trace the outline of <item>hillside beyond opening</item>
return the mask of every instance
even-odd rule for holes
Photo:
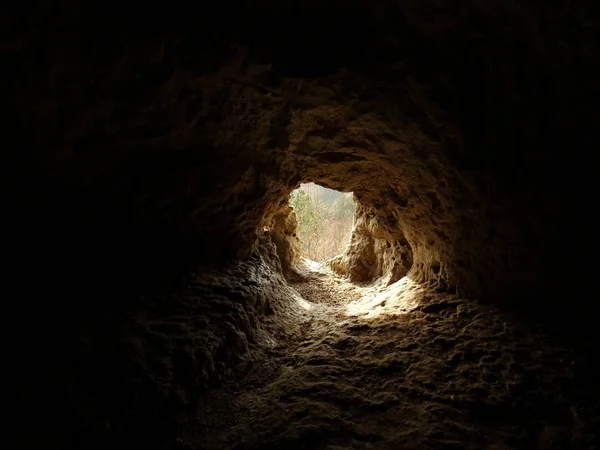
[[[295,210],[298,222],[298,235],[301,246],[301,256],[314,261],[323,262],[343,253],[351,237],[356,207],[352,192],[341,192],[323,187],[313,183],[306,183],[293,191],[290,197],[290,204]]]

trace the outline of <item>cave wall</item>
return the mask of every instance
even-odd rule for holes
[[[265,234],[275,246],[279,264],[281,267],[280,271],[290,281],[299,279],[300,275],[296,269],[300,261],[301,256],[300,251],[300,239],[298,235],[298,223],[296,214],[294,208],[290,206],[288,201],[284,198],[279,210],[272,216],[268,226],[264,228]]]
[[[326,263],[337,273],[348,276],[354,282],[372,282],[379,279],[389,285],[399,280],[408,274],[413,265],[412,250],[394,216],[388,216],[387,227],[381,223],[381,217],[371,206],[364,206],[359,203],[357,206],[351,238],[347,248],[344,253],[333,258]]]
[[[80,243],[108,257],[115,252],[152,257],[147,241],[167,252],[192,249],[197,254],[226,259],[248,256],[256,243],[257,231],[271,219],[280,202],[299,181],[316,181],[330,187],[363,192],[366,204],[389,203],[404,231],[422,279],[440,276],[466,296],[506,298],[520,289],[555,279],[565,253],[576,256],[579,249],[562,238],[572,230],[585,234],[577,204],[585,202],[590,187],[584,174],[566,183],[572,173],[586,173],[585,156],[593,144],[589,134],[597,122],[594,105],[597,37],[588,5],[582,2],[564,8],[507,2],[458,4],[409,2],[357,3],[340,9],[336,2],[269,2],[232,11],[215,5],[176,10],[160,4],[140,10],[114,7],[110,2],[86,7],[13,7],[5,20],[9,35],[4,48],[11,70],[3,73],[5,96],[12,111],[6,130],[12,144],[4,156],[3,173],[9,187],[4,196],[12,245],[41,248],[56,240],[77,259],[84,259]]]
[[[217,270],[201,269],[181,271],[174,277],[164,273],[153,280],[137,281],[135,291],[123,292],[132,282],[110,285],[110,291],[103,290],[104,304],[97,299],[94,286],[86,286],[74,279],[83,307],[71,304],[69,309],[63,309],[49,298],[44,298],[51,306],[17,316],[9,315],[11,320],[20,319],[17,331],[6,322],[4,331],[9,331],[3,344],[4,355],[9,365],[3,391],[3,407],[9,426],[3,439],[18,449],[67,448],[109,449],[117,446],[165,449],[181,449],[178,438],[183,430],[196,425],[198,411],[208,390],[216,388],[235,374],[244,374],[254,363],[253,350],[270,346],[274,338],[264,329],[274,322],[293,333],[300,322],[289,318],[296,313],[289,303],[296,293],[283,278],[275,244],[264,235],[257,250],[246,261],[227,264]],[[17,332],[23,334],[18,341],[9,334]]]

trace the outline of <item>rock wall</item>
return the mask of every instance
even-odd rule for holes
[[[4,342],[6,359],[12,368],[7,374],[4,408],[11,427],[4,437],[18,448],[34,449],[47,447],[105,449],[118,445],[151,448],[179,448],[176,438],[182,427],[192,422],[207,390],[218,386],[235,373],[242,373],[253,365],[253,349],[269,347],[272,338],[263,328],[274,321],[289,329],[290,300],[296,294],[283,279],[275,245],[264,236],[258,249],[247,261],[229,264],[217,270],[198,269],[180,272],[169,280],[164,272],[153,281],[113,284],[107,290],[72,279],[75,292],[61,291],[66,295],[79,297],[83,304],[62,311],[61,305],[46,297],[48,305],[26,315],[10,316],[11,320],[27,318],[18,325],[24,336],[20,341],[10,340]],[[15,329],[6,322],[4,331]]]
[[[268,227],[265,228],[265,235],[269,237],[276,247],[278,257],[282,272],[288,280],[297,279],[300,275],[295,269],[300,260],[300,240],[297,233],[298,224],[296,214],[293,208],[287,202],[283,202],[281,208],[274,214]]]
[[[113,9],[111,2],[85,7],[23,9],[17,6],[4,16],[11,35],[4,48],[11,69],[3,74],[7,105],[13,111],[5,125],[7,142],[16,142],[5,152],[2,169],[8,188],[3,196],[11,246],[40,248],[57,239],[79,259],[80,242],[136,258],[148,251],[147,241],[160,242],[165,248],[225,259],[248,256],[256,246],[258,233],[271,221],[281,202],[300,181],[315,181],[330,187],[361,193],[383,221],[393,209],[413,251],[414,267],[422,279],[440,279],[466,296],[507,301],[525,289],[555,281],[565,253],[578,259],[581,249],[563,236],[592,232],[577,204],[587,201],[591,189],[585,157],[594,145],[589,132],[597,123],[594,105],[597,36],[583,17],[594,16],[585,4],[559,8],[502,2],[464,6],[413,1],[372,3],[360,1],[348,6],[310,1],[289,3],[286,7],[270,2],[242,8],[235,14],[225,8],[196,6],[176,11],[163,4],[139,10]]]
[[[345,253],[334,258],[328,262],[329,266],[338,273],[349,276],[351,280],[359,282],[370,282],[380,278],[388,285],[397,281],[409,273],[412,266],[412,250],[404,236],[402,230],[398,225],[397,219],[393,216],[388,216],[388,226],[381,224],[381,219],[373,209],[359,204],[356,209],[355,222],[350,241]]]

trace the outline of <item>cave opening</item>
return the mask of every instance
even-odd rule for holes
[[[314,183],[304,183],[290,194],[290,204],[294,209],[298,223],[297,232],[300,243],[301,256],[315,262],[324,262],[343,253],[350,240],[356,208],[352,192],[342,192],[327,188]]]
[[[7,362],[10,433],[19,448],[138,448],[170,450],[203,449],[345,448],[600,449],[600,398],[593,288],[595,265],[588,263],[595,232],[595,166],[600,43],[593,2],[446,2],[434,0],[369,1],[294,0],[249,2],[234,11],[227,2],[193,2],[179,9],[165,3],[126,8],[110,0],[56,8],[47,0],[32,8],[17,2],[1,17],[11,37],[3,47],[10,68],[2,73],[8,123],[0,171],[7,187],[2,193],[6,304],[3,349]],[[305,181],[350,194],[354,202],[352,225],[342,249],[307,260],[290,194]]]
[[[279,306],[292,315],[294,310],[301,315],[308,314],[310,325],[304,338],[319,341],[321,333],[340,328],[340,324],[348,320],[367,321],[385,320],[405,314],[419,305],[428,288],[422,281],[424,272],[431,264],[414,264],[412,242],[420,242],[406,235],[401,218],[402,214],[394,198],[386,190],[385,179],[367,180],[359,171],[349,170],[342,157],[326,166],[329,173],[345,172],[344,179],[332,182],[330,177],[316,178],[323,181],[300,183],[287,196],[287,201],[274,200],[275,210],[263,229],[265,238],[274,245],[283,276],[288,286],[293,289],[292,301]],[[427,252],[420,251],[434,261],[438,257],[430,245]],[[416,239],[424,239],[417,230]],[[437,283],[443,283],[443,278],[439,277]],[[433,276],[439,276],[439,269]]]

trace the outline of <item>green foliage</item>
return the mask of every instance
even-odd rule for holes
[[[293,199],[291,203],[295,210],[298,220],[298,225],[301,236],[307,236],[314,237],[320,233],[322,221],[322,208],[319,208],[318,202],[313,201],[306,192],[299,190]]]
[[[319,187],[313,185],[309,187],[311,195],[301,188],[293,192],[290,201],[296,212],[298,223],[298,231],[301,242],[303,256],[316,261],[322,261],[330,258],[342,252],[349,239],[354,217],[355,205],[351,194],[345,194]]]
[[[354,215],[356,210],[355,204],[351,195],[342,195],[334,201],[332,209],[332,215],[335,220],[353,220]]]

